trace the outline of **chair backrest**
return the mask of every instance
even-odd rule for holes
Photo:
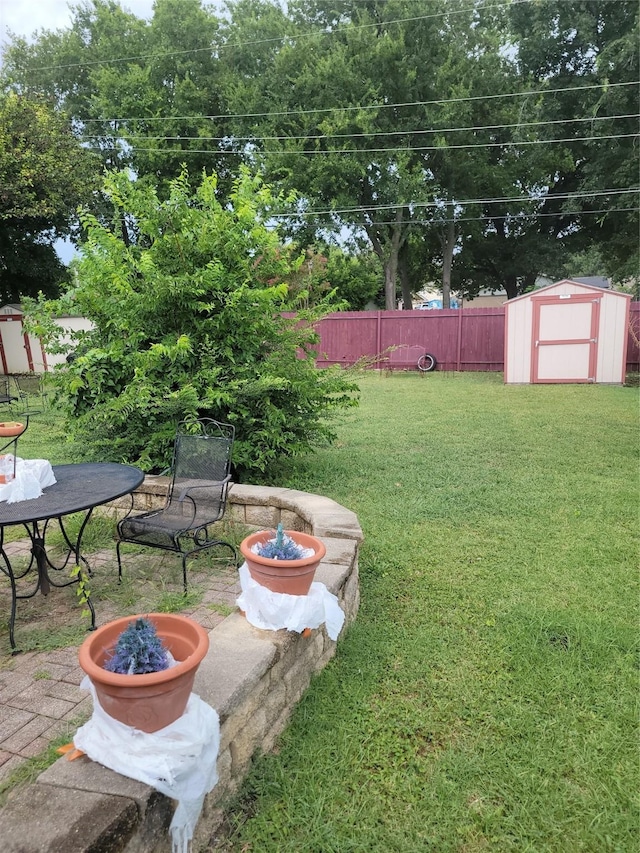
[[[24,395],[29,394],[40,395],[42,392],[42,379],[41,375],[34,373],[28,374],[14,374],[13,377],[15,384],[19,393]]]
[[[220,423],[212,419],[202,419],[198,421],[182,422],[178,425],[174,447],[173,476],[169,497],[170,502],[179,499],[186,489],[191,489],[190,496],[195,503],[206,512],[212,512],[220,517],[224,509],[231,468],[232,452],[235,430],[232,425]]]

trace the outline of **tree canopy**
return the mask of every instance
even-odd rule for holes
[[[54,296],[66,271],[56,255],[54,245],[55,239],[68,235],[77,221],[75,215],[76,207],[80,202],[87,201],[100,182],[99,165],[93,156],[83,148],[71,131],[70,123],[43,103],[10,92],[0,96],[0,299],[4,302],[19,302],[22,294],[36,294],[39,290]]]
[[[569,255],[587,258],[586,249],[596,244],[611,276],[620,281],[638,275],[638,202],[637,105],[639,9],[633,0],[543,0],[490,4],[474,0],[423,0],[418,9],[412,0],[291,0],[286,6],[274,0],[230,0],[222,13],[195,0],[157,0],[151,21],[142,21],[110,0],[91,0],[75,7],[70,29],[39,35],[31,45],[17,38],[5,53],[4,81],[17,92],[46,96],[69,112],[80,137],[99,151],[107,168],[129,167],[162,194],[185,160],[194,176],[204,167],[219,174],[217,196],[225,197],[242,162],[262,171],[271,185],[296,192],[297,202],[275,214],[304,247],[346,238],[344,233],[366,239],[382,265],[386,308],[395,307],[399,286],[405,307],[426,279],[440,280],[446,303],[451,287],[471,295],[486,287],[514,295],[531,286],[538,274],[558,275]]]

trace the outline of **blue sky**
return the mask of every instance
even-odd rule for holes
[[[14,34],[28,38],[38,29],[57,29],[69,26],[71,18],[70,5],[66,0],[0,0],[0,43],[4,43],[7,37],[7,31],[11,30]],[[140,17],[150,17],[152,12],[153,0],[126,0],[120,5]]]

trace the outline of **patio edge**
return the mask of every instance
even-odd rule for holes
[[[256,754],[271,750],[315,673],[320,672],[336,652],[336,642],[329,639],[324,628],[314,630],[308,638],[285,630],[270,632],[253,628],[239,612],[233,613],[210,632],[210,649],[196,676],[194,692],[216,709],[220,717],[221,739],[217,766],[219,781],[207,798],[194,836],[193,851],[205,849],[222,823],[225,805],[244,779]],[[176,804],[147,785],[120,775],[84,757],[71,762],[63,757],[42,773],[33,784],[15,793],[0,812],[0,835],[4,853],[171,853],[168,827]],[[356,617],[359,605],[358,552],[363,536],[356,514],[330,499],[301,491],[261,486],[232,485],[227,509],[231,516],[253,528],[270,527],[282,522],[285,528],[301,530],[321,537],[328,551],[315,576],[337,595],[346,617],[343,633]],[[136,509],[152,508],[164,501],[168,478],[147,477],[135,496]]]

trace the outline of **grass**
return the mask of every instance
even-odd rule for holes
[[[313,682],[273,754],[258,759],[237,800],[227,810],[227,834],[209,849],[265,853],[382,853],[506,851],[636,851],[639,825],[637,696],[638,560],[638,389],[600,386],[505,386],[497,375],[435,373],[364,377],[361,408],[339,427],[339,444],[310,456],[281,484],[327,495],[357,512],[365,537],[360,559],[362,605],[357,621],[339,644],[337,656]]]

